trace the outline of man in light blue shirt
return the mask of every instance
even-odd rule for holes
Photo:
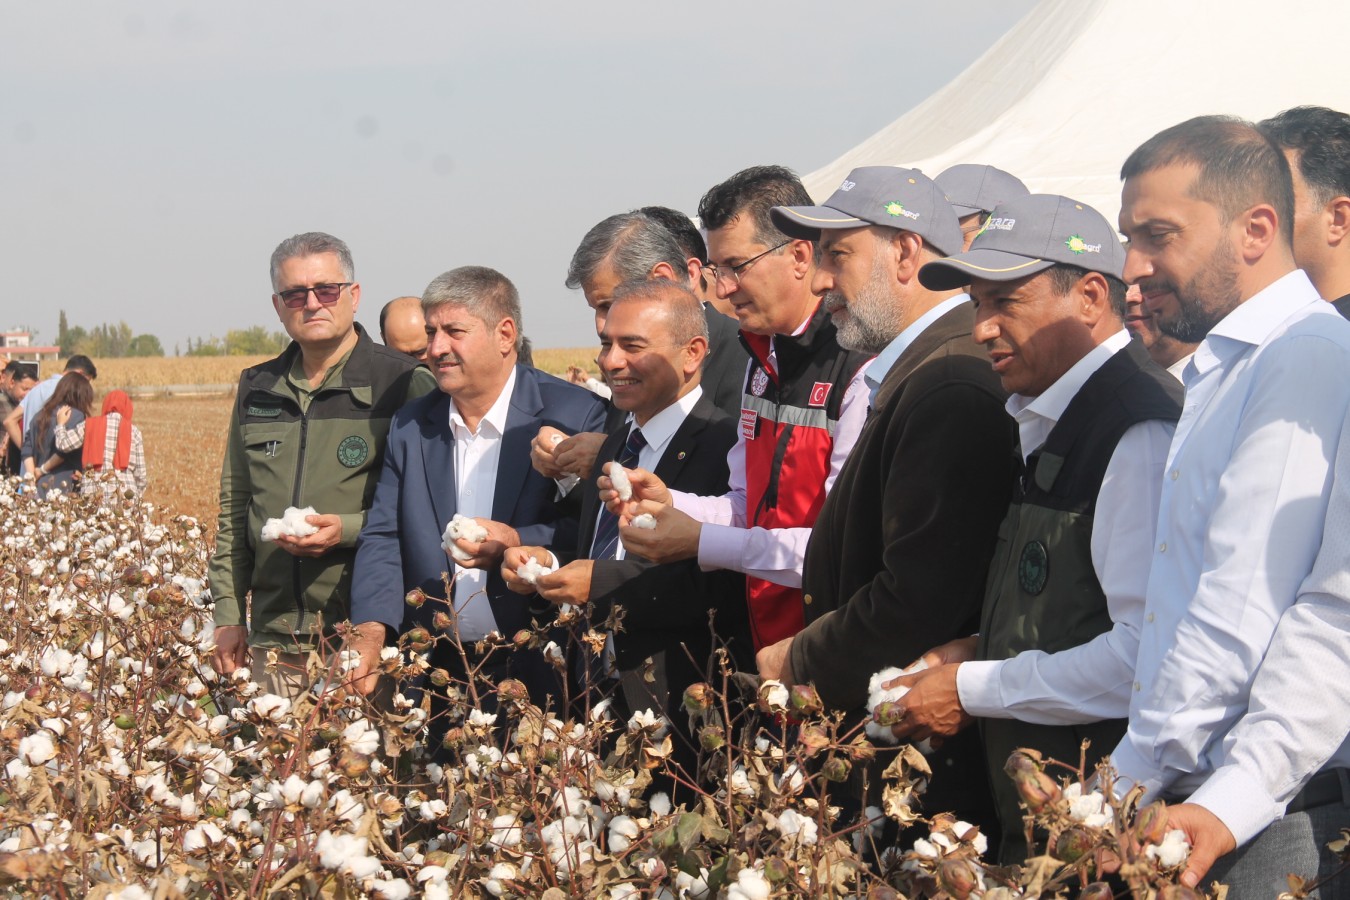
[[[1272,896],[1286,889],[1285,873],[1315,875],[1333,863],[1322,847],[1347,819],[1345,734],[1350,725],[1350,709],[1335,667],[1316,669],[1302,659],[1300,606],[1311,600],[1304,586],[1319,552],[1349,554],[1350,547],[1323,546],[1335,463],[1350,450],[1345,424],[1350,405],[1350,325],[1322,300],[1291,254],[1293,192],[1285,156],[1249,123],[1222,117],[1200,117],[1165,130],[1138,148],[1125,163],[1120,229],[1129,242],[1124,278],[1138,285],[1162,332],[1200,345],[1183,374],[1187,398],[1167,460],[1127,734],[1112,756],[1123,786],[1138,783],[1153,797],[1188,801],[1170,810],[1169,827],[1183,828],[1194,847],[1183,881],[1193,887],[1220,855],[1214,874],[1230,884],[1230,899]]]

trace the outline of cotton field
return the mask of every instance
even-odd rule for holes
[[[11,482],[0,485],[0,860],[0,889],[19,896],[155,898],[188,897],[453,897],[750,898],[842,896],[1110,896],[1091,867],[1102,847],[1122,862],[1121,873],[1138,895],[1190,896],[1173,881],[1186,851],[1157,806],[1141,810],[1077,783],[1080,776],[1028,754],[1015,754],[1008,767],[1051,849],[1022,867],[998,868],[984,860],[992,850],[976,827],[920,805],[929,767],[917,749],[877,747],[858,728],[845,733],[808,689],[733,690],[729,677],[690,689],[684,700],[703,747],[699,772],[672,772],[681,802],[648,788],[653,776],[671,768],[669,723],[647,711],[618,722],[603,702],[570,721],[529,705],[521,684],[455,684],[425,662],[425,645],[387,649],[381,667],[405,686],[384,715],[341,688],[348,656],[312,662],[313,682],[330,686],[293,702],[262,692],[245,671],[222,683],[206,663],[213,646],[204,536],[198,522],[119,498],[58,497],[41,503]],[[435,761],[423,743],[430,707],[414,687],[428,679],[458,697]],[[878,772],[877,804],[846,815],[839,791],[862,770]],[[495,691],[501,710],[485,714],[473,698]],[[913,826],[899,846],[893,839],[900,825]]]

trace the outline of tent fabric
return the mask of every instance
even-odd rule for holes
[[[917,167],[932,177],[956,163],[992,164],[1021,178],[1033,192],[1063,194],[1095,207],[1114,223],[1120,209],[1120,166],[1135,147],[1162,129],[1199,114],[1224,113],[1256,120],[1297,105],[1320,105],[1350,112],[1350,79],[1345,78],[1339,43],[1350,30],[1350,1],[1310,0],[1288,5],[1242,0],[1043,0],[958,77],[876,134],[803,179],[808,190],[818,202],[829,196],[852,168],[869,164]]]

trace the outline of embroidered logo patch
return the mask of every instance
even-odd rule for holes
[[[768,373],[763,369],[757,369],[752,377],[751,386],[751,391],[754,396],[763,396],[767,388],[769,381]]]
[[[847,192],[853,189],[856,185],[854,181],[845,180],[840,184],[839,190],[843,192]]]
[[[822,383],[816,382],[813,386],[808,403],[812,407],[825,407],[829,393],[832,387],[832,383]]]
[[[1101,253],[1101,244],[1088,244],[1078,235],[1076,234],[1069,237],[1065,242],[1065,246],[1076,255],[1080,255],[1086,252],[1095,253]]]
[[[259,406],[250,404],[247,408],[246,415],[251,416],[271,418],[279,416],[282,409],[278,406]]]
[[[883,208],[888,215],[898,218],[901,217],[916,220],[921,217],[919,213],[906,210],[901,203],[894,201],[885,204]]]
[[[1048,555],[1045,547],[1041,542],[1032,540],[1024,546],[1018,566],[1018,575],[1019,585],[1024,592],[1033,596],[1037,595],[1045,588],[1048,577]]]
[[[365,439],[357,435],[352,435],[343,439],[339,444],[337,450],[337,458],[342,465],[349,468],[354,468],[361,465],[369,458],[369,446]]]

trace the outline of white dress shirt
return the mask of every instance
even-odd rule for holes
[[[1321,545],[1311,573],[1301,586],[1295,603],[1284,613],[1251,688],[1248,711],[1225,736],[1212,776],[1189,798],[1222,819],[1241,845],[1283,814],[1286,805],[1322,766],[1350,768],[1350,699],[1345,688],[1350,682],[1350,421],[1343,422]]]
[[[1151,558],[1162,478],[1174,427],[1171,422],[1153,420],[1134,424],[1123,434],[1107,466],[1097,497],[1090,547],[1092,565],[1107,602],[1112,628],[1081,645],[1055,653],[1029,649],[1010,659],[964,662],[956,670],[961,705],[973,716],[1012,719],[1044,725],[1063,725],[1126,717],[1128,712],[1149,570],[1139,561]],[[1131,342],[1129,333],[1122,329],[1089,352],[1037,398],[1012,394],[1005,407],[1017,422],[1024,459],[1039,448],[1090,376]],[[1110,748],[1094,748],[1100,756]]]
[[[492,518],[502,438],[516,379],[514,366],[500,395],[480,421],[476,432],[469,429],[452,397],[449,416],[454,445],[457,514],[471,517]],[[463,567],[449,557],[455,565],[454,600],[458,613],[458,631],[462,641],[478,640],[498,627],[486,592],[489,572],[483,569]]]
[[[1219,322],[1200,345],[1185,373],[1186,401],[1169,454],[1145,606],[1128,732],[1112,756],[1123,791],[1133,782],[1145,786],[1148,800],[1162,793],[1188,797],[1228,762],[1225,739],[1234,728],[1294,717],[1307,703],[1323,707],[1345,692],[1332,667],[1308,673],[1307,682],[1290,685],[1266,678],[1261,696],[1252,697],[1253,682],[1280,623],[1293,604],[1321,546],[1332,483],[1332,470],[1350,407],[1350,324],[1320,298],[1304,273],[1296,270],[1256,294]],[[1261,774],[1266,790],[1227,798],[1225,820],[1239,841],[1253,834],[1249,823],[1269,816],[1272,798],[1290,793],[1275,773]],[[1286,738],[1282,745],[1303,779],[1318,762]],[[1251,708],[1255,723],[1243,722]]]
[[[699,565],[705,570],[723,569],[734,571],[793,588],[800,588],[804,557],[811,533],[810,527],[780,528],[747,527],[745,442],[743,436],[738,436],[737,442],[728,453],[729,492],[719,497],[704,497],[680,491],[671,491],[674,507],[702,523],[698,554]],[[833,433],[833,442],[825,488],[828,493],[857,439],[866,420],[870,393],[864,379],[869,365],[864,364],[849,382]],[[776,352],[770,339],[769,363],[776,367]],[[809,318],[798,329],[798,334],[809,325]],[[747,377],[752,364],[747,364]]]

